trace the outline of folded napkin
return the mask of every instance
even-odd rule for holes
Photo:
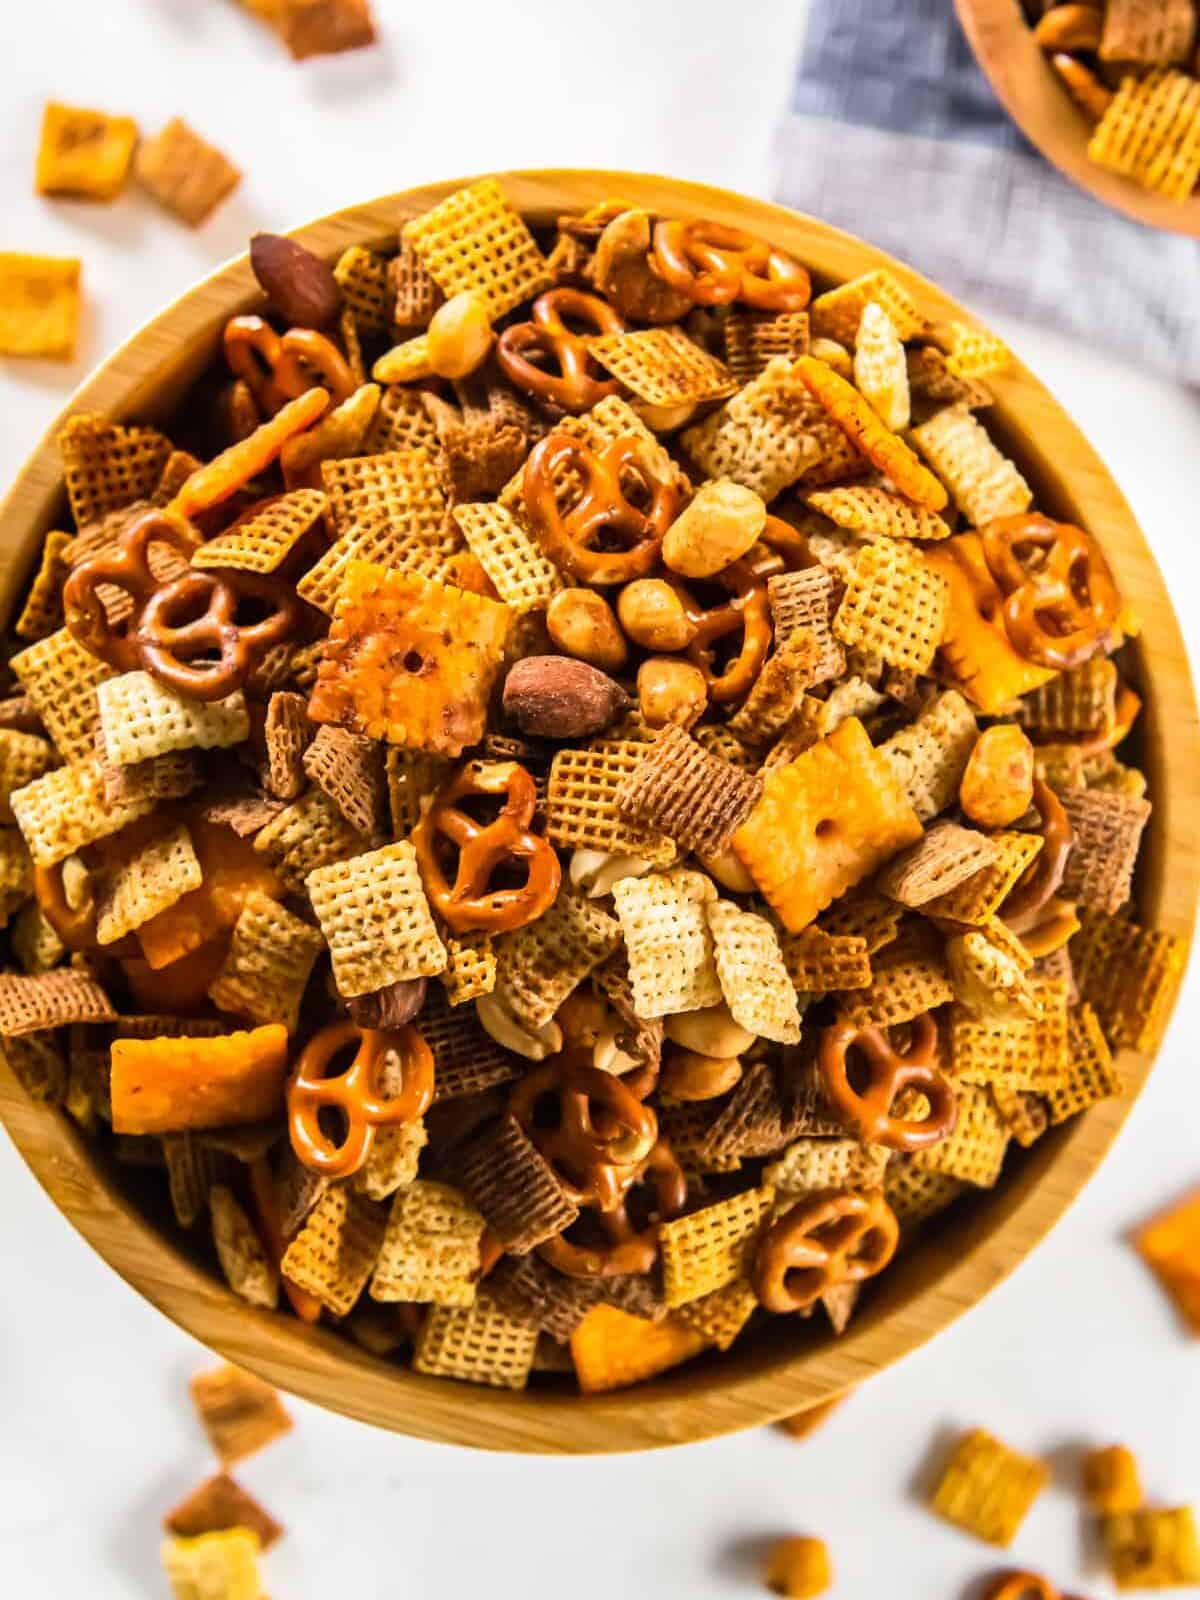
[[[1144,227],[1099,203],[1062,176],[1028,144],[995,96],[971,54],[950,0],[811,0],[807,30],[787,117],[779,133],[777,192],[785,202],[862,236],[906,261],[970,304],[996,307],[1108,345],[1138,362],[1186,382],[1200,382],[1200,242]]]

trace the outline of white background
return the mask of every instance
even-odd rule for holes
[[[1123,1439],[1142,1455],[1151,1493],[1169,1503],[1200,1496],[1200,1395],[1196,1356],[1127,1245],[1127,1230],[1199,1177],[1196,985],[1189,987],[1152,1080],[1110,1160],[1066,1221],[1006,1285],[938,1341],[861,1392],[804,1445],[768,1430],[668,1453],[598,1462],[497,1457],[406,1441],[297,1404],[295,1434],[245,1466],[242,1477],[290,1530],[267,1564],[275,1600],[455,1596],[663,1600],[753,1593],[760,1545],[778,1531],[820,1533],[833,1546],[839,1596],[862,1600],[969,1600],[993,1553],[922,1511],[913,1484],[948,1429],[978,1423],[1055,1461],[1056,1479],[1023,1528],[1014,1555],[1090,1597],[1111,1592],[1087,1566],[1073,1478],[1078,1444]],[[0,25],[0,248],[83,256],[89,305],[76,364],[0,362],[0,481],[8,481],[76,382],[139,323],[262,228],[281,228],[414,182],[496,166],[576,165],[657,170],[769,194],[771,133],[783,103],[802,22],[796,0],[608,0],[600,7],[564,0],[419,5],[375,0],[384,42],[373,53],[298,67],[228,0],[2,0]],[[5,1593],[27,1600],[134,1600],[166,1591],[156,1560],[159,1515],[210,1468],[184,1387],[206,1354],[125,1288],[62,1222],[6,1143],[0,1144],[0,1531]],[[1100,335],[1089,348],[998,318],[996,324],[1084,426],[1126,490],[1176,592],[1195,656],[1200,427],[1195,397],[1106,356]],[[109,208],[36,200],[30,188],[41,104],[47,96],[132,114],[149,130],[180,112],[245,168],[243,187],[207,227],[192,235],[131,193]]]

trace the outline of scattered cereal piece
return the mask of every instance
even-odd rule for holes
[[[642,1018],[667,1016],[716,1004],[723,999],[705,907],[717,897],[711,881],[698,871],[678,869],[619,880],[613,887],[614,908],[626,943],[635,1012]]]
[[[833,1569],[827,1545],[820,1539],[802,1536],[793,1536],[777,1542],[771,1552],[765,1576],[766,1587],[774,1593],[792,1600],[809,1600],[828,1592],[833,1582]]]
[[[941,575],[927,566],[919,554],[896,542],[879,541],[866,545],[858,555],[841,603],[833,620],[833,631],[844,645],[873,653],[891,665],[921,673],[929,671],[943,635],[947,605],[947,583]]]
[[[275,1389],[260,1378],[235,1366],[227,1364],[198,1374],[191,1380],[190,1389],[198,1416],[220,1464],[227,1468],[256,1452],[292,1428],[292,1422]]]
[[[377,40],[369,0],[280,0],[273,1],[273,19],[293,59],[304,60],[313,56],[337,53],[371,45]]]
[[[735,1021],[754,1035],[786,1044],[796,1044],[800,1037],[800,1016],[796,995],[774,927],[764,918],[719,899],[705,907],[712,936],[717,973],[725,1000]]]
[[[1191,1332],[1200,1335],[1200,1193],[1189,1196],[1142,1228],[1136,1238],[1137,1249],[1158,1278]]]
[[[218,149],[208,144],[180,118],[173,118],[157,136],[141,140],[134,158],[135,177],[157,202],[192,227],[201,225],[241,180],[241,174]]]
[[[71,359],[75,352],[81,307],[80,284],[82,265],[78,259],[0,252],[0,356],[11,356]]]
[[[901,339],[907,341],[926,331],[927,322],[904,285],[887,269],[876,269],[815,297],[810,310],[813,333],[849,346],[854,344],[866,305],[875,302],[886,312]]]
[[[1200,1583],[1200,1543],[1191,1506],[1173,1508],[1145,1508],[1105,1515],[1100,1523],[1109,1572],[1120,1590],[1186,1587]]]
[[[1082,1473],[1084,1494],[1090,1509],[1100,1513],[1125,1513],[1140,1510],[1145,1503],[1138,1463],[1130,1450],[1119,1444],[1087,1452],[1083,1460]]]
[[[191,1538],[171,1538],[162,1545],[162,1562],[175,1600],[265,1600],[258,1568],[259,1538],[251,1529],[236,1527]]]
[[[298,1028],[300,1005],[311,971],[325,945],[318,931],[258,891],[252,891],[244,900],[223,965],[209,988],[209,995],[219,1009],[241,1016],[257,1024],[282,1023],[291,1034]]]
[[[175,1506],[162,1520],[165,1530],[182,1538],[193,1538],[206,1533],[224,1532],[234,1528],[247,1529],[256,1535],[264,1552],[282,1536],[284,1528],[229,1475],[223,1472],[206,1480]]]
[[[48,101],[44,109],[35,181],[38,194],[105,201],[114,200],[124,186],[137,139],[137,125],[132,119]]]
[[[931,1508],[946,1519],[989,1543],[1005,1547],[1011,1543],[1032,1505],[1048,1481],[1049,1474],[1042,1462],[1019,1454],[980,1428],[963,1435],[954,1449],[930,1501]]]
[[[101,681],[96,691],[106,759],[118,765],[133,765],[177,750],[223,748],[239,744],[249,736],[250,726],[244,695],[240,689],[220,701],[202,702],[184,698],[145,671],[136,671]]]

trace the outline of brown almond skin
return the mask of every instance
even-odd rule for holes
[[[252,270],[275,310],[289,325],[317,329],[325,327],[337,317],[342,305],[341,291],[328,264],[296,242],[281,235],[260,232],[250,242],[250,259]]]
[[[529,656],[516,663],[506,677],[503,694],[503,709],[525,735],[550,739],[571,739],[595,733],[607,726],[629,703],[627,695],[611,677],[585,662],[565,656]]]
[[[413,1020],[423,1008],[427,991],[427,980],[423,978],[397,981],[380,990],[348,1000],[347,1009],[352,1021],[360,1028],[374,1030],[396,1028]]]

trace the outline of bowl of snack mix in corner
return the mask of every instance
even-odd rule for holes
[[[684,1442],[804,1410],[887,1366],[974,1303],[1046,1233],[1101,1160],[1149,1068],[1182,974],[1198,886],[1186,788],[1198,757],[1193,687],[1163,581],[1117,488],[1071,421],[995,337],[909,268],[820,222],[719,190],[627,173],[542,172],[428,186],[271,237],[180,299],[104,365],[50,432],[0,510],[11,674],[0,706],[8,951],[0,981],[0,1115],[53,1200],[128,1282],[202,1340],[297,1394],[423,1437],[515,1450],[608,1451]]]
[[[1099,200],[1150,226],[1192,236],[1200,234],[1200,70],[1198,12],[1193,0],[956,0],[958,15],[980,66],[1020,130],[1052,164]]]

